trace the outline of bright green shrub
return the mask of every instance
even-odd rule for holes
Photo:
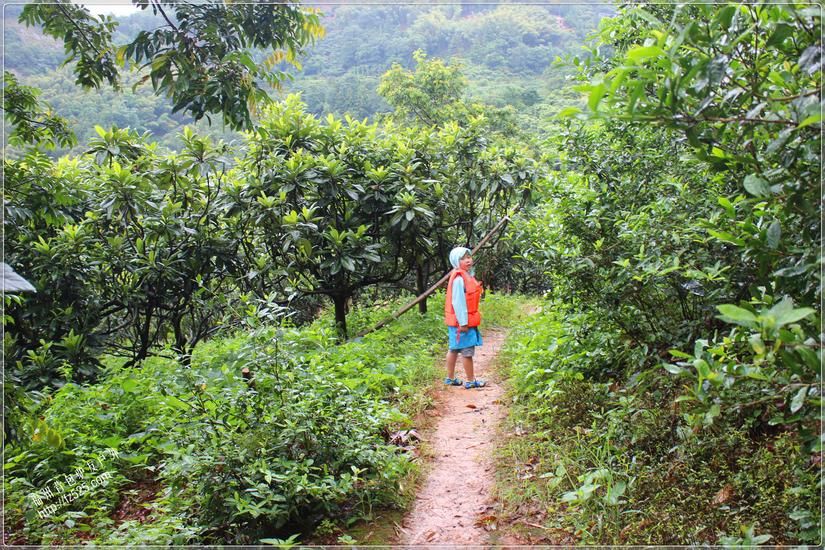
[[[506,468],[501,469],[500,490],[508,507],[514,507],[531,494],[548,509],[549,526],[566,531],[579,542],[593,544],[649,544],[720,543],[739,531],[739,526],[753,527],[752,537],[771,535],[770,542],[786,544],[818,540],[818,466],[811,459],[809,434],[791,429],[793,420],[751,414],[754,409],[695,414],[688,402],[675,400],[685,390],[678,380],[667,376],[659,366],[647,367],[644,362],[630,363],[610,374],[591,372],[590,351],[598,348],[587,330],[593,321],[589,316],[571,314],[557,304],[547,303],[543,312],[510,337],[504,350],[514,403],[509,423],[522,436],[511,438],[499,453]],[[790,407],[780,400],[783,409]]]
[[[338,346],[333,317],[327,312],[313,324],[304,328],[268,326],[253,320],[254,330],[205,341],[194,350],[189,368],[160,357],[147,358],[139,368],[122,366],[125,361],[106,357],[101,381],[93,385],[66,384],[34,409],[43,419],[44,443],[33,443],[31,429],[7,451],[6,480],[7,502],[20,512],[8,514],[8,522],[25,525],[17,534],[25,541],[82,540],[86,520],[94,526],[92,534],[100,542],[123,544],[181,544],[211,541],[257,543],[260,538],[281,537],[308,529],[325,518],[359,517],[379,506],[397,506],[405,496],[398,488],[413,468],[406,455],[386,443],[393,429],[410,424],[409,415],[421,410],[429,402],[424,390],[436,377],[446,340],[442,293],[433,298],[434,306],[426,316],[411,312],[379,331]],[[109,448],[116,448],[120,456],[106,463],[113,476],[105,486],[44,519],[35,517],[35,507],[26,495]],[[158,489],[149,505],[151,522],[138,527],[130,518],[121,524],[110,517],[127,489],[137,482],[149,483]],[[516,311],[516,299],[489,294],[491,320]],[[391,302],[379,311],[357,307],[353,318],[369,326],[400,305]]]

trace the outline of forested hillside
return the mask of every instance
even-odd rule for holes
[[[9,22],[3,107],[10,145],[4,158],[4,262],[36,290],[4,287],[4,545],[418,544],[542,545],[822,545],[822,143],[822,8],[808,3],[633,4],[611,7],[583,5],[332,6],[324,18],[308,6],[262,3],[188,3],[154,0],[119,26],[68,2],[31,4],[5,13],[31,25]],[[53,47],[58,43],[74,60],[58,71]],[[282,91],[267,99],[263,83],[280,84]],[[452,275],[448,296],[439,288]]]
[[[595,30],[600,18],[613,12],[609,5],[518,5],[510,4],[423,6],[332,6],[325,9],[328,37],[314,48],[303,63],[305,71],[297,77],[293,89],[301,89],[312,110],[340,113],[347,111],[359,118],[388,110],[375,91],[379,78],[394,62],[408,68],[413,65],[412,52],[421,48],[428,56],[460,60],[470,83],[469,94],[478,100],[498,106],[511,105],[534,116],[540,112],[536,104],[547,104],[552,93],[564,87],[563,75],[570,72],[552,65],[556,57],[577,53],[587,34]]]
[[[569,69],[553,66],[554,58],[577,53],[587,34],[595,30],[600,18],[612,12],[612,6],[601,4],[555,5],[345,5],[321,5],[326,35],[300,60],[301,68],[284,67],[295,79],[284,83],[282,94],[301,92],[309,111],[317,115],[332,113],[341,116],[348,113],[359,119],[391,111],[377,92],[380,76],[396,62],[407,68],[414,67],[413,52],[420,49],[431,57],[460,60],[468,79],[467,96],[498,107],[512,106],[524,127],[537,128],[565,104],[576,101],[578,95],[567,93],[567,99],[559,102]],[[69,68],[58,68],[64,56],[60,43],[17,21],[20,7],[5,7],[5,66],[26,84],[38,87],[56,112],[69,119],[82,144],[94,135],[94,125],[126,127],[151,133],[152,139],[169,148],[180,148],[177,132],[192,119],[180,113],[172,113],[168,102],[151,94],[149,82],[132,90],[140,77],[127,76],[122,94],[109,90],[78,90]],[[146,11],[120,18],[113,39],[123,44],[144,28],[158,24],[159,18]],[[198,124],[199,131],[229,139],[238,137],[217,119],[213,125]]]

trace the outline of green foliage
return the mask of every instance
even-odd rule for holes
[[[613,68],[590,84],[590,107],[595,109],[605,94],[609,107],[635,121],[657,121],[684,133],[695,157],[719,174],[726,184],[715,198],[718,205],[699,226],[709,234],[708,242],[731,253],[729,279],[745,291],[717,296],[721,320],[741,326],[712,341],[696,340],[694,357],[698,385],[691,395],[704,404],[697,409],[707,416],[726,404],[735,408],[756,408],[768,415],[767,399],[750,400],[767,392],[774,400],[787,400],[794,412],[801,410],[809,383],[819,387],[818,322],[794,324],[815,313],[820,303],[819,267],[821,263],[818,179],[821,168],[818,116],[819,104],[821,67],[812,59],[819,54],[820,14],[802,5],[729,6],[712,10],[707,7],[666,10],[671,22],[666,25],[644,10],[629,10],[627,20],[646,20],[650,28],[640,33],[643,43],[623,42]],[[820,447],[809,432],[816,415],[803,413],[794,419],[813,450]],[[717,400],[704,400],[704,384],[727,388]],[[751,310],[728,303],[750,296]],[[754,379],[729,391],[735,380]],[[793,244],[783,241],[783,235],[794,235]],[[645,90],[660,89],[654,99]],[[662,86],[663,79],[669,79],[671,86]]]
[[[271,50],[244,47],[259,70],[271,69],[282,87],[292,93],[301,92],[310,112],[320,117],[329,113],[361,119],[387,113],[388,105],[376,92],[380,76],[396,62],[407,68],[414,66],[413,51],[423,49],[431,56],[448,59],[460,56],[470,80],[468,90],[471,100],[502,108],[512,104],[519,112],[515,117],[521,127],[537,129],[548,125],[545,111],[556,112],[560,105],[578,101],[578,94],[561,100],[556,91],[564,85],[565,70],[551,64],[555,57],[576,53],[583,38],[595,29],[599,19],[614,10],[609,5],[586,5],[504,6],[475,13],[472,7],[407,5],[325,6],[322,22],[327,29],[323,39],[306,44],[300,56],[302,71],[290,66],[287,60],[269,68],[264,61],[272,54]],[[149,131],[163,147],[179,148],[175,137],[184,125],[194,124],[195,109],[204,107],[206,102],[170,113],[178,102],[138,84],[154,70],[162,86],[164,64],[132,73],[115,64],[123,92],[115,93],[105,87],[81,92],[75,89],[71,67],[57,68],[63,56],[61,42],[16,21],[21,9],[9,5],[6,10],[5,68],[19,76],[24,84],[40,87],[56,111],[69,120],[81,143],[85,143],[96,125]],[[117,19],[109,44],[132,44],[142,40],[158,43],[175,35],[156,7],[147,6],[140,12]],[[191,92],[203,84],[204,73],[195,71],[188,82],[178,78],[169,90],[183,98],[188,85]],[[209,131],[213,137],[228,137],[230,122],[208,128],[205,114],[198,128],[201,134]],[[187,46],[166,41],[169,53],[176,60]],[[208,36],[210,54],[203,52],[195,58],[213,54],[221,48]],[[96,18],[78,19],[96,30],[100,24]],[[172,22],[180,26],[168,5],[163,5]],[[222,67],[246,58],[228,57]],[[233,93],[238,108],[245,97]],[[226,84],[234,75],[223,75],[221,81]],[[117,49],[108,52],[117,62]],[[213,70],[211,81],[216,82],[218,74]],[[250,110],[250,116],[255,119],[258,111]],[[242,73],[249,69],[241,64]]]
[[[454,110],[461,107],[460,99],[466,86],[466,79],[461,72],[461,66],[456,64],[446,65],[439,59],[428,60],[423,50],[416,50],[412,55],[417,65],[415,73],[405,70],[397,63],[381,77],[378,93],[395,109],[394,115],[401,119],[416,121],[425,125],[437,124],[447,120],[456,120],[461,113]]]
[[[672,337],[687,337],[699,329],[695,321],[708,317],[715,299],[727,300],[738,294],[740,272],[730,271],[735,255],[707,239],[704,229],[695,224],[696,218],[713,215],[717,207],[712,194],[721,187],[722,179],[702,171],[697,161],[684,157],[685,146],[668,133],[654,128],[631,128],[625,123],[610,122],[569,130],[558,137],[569,171],[552,174],[549,185],[541,190],[547,201],[518,220],[511,238],[523,255],[545,274],[527,273],[539,288],[550,289],[568,304],[599,310],[611,325],[620,327],[627,336],[652,351],[671,347]]]
[[[334,514],[353,497],[370,504],[387,498],[391,491],[382,496],[381,491],[404,474],[405,468],[393,449],[382,442],[381,429],[391,420],[386,407],[347,389],[327,368],[297,365],[288,369],[280,363],[278,344],[266,346],[263,342],[272,342],[272,333],[251,341],[241,353],[246,355],[244,364],[254,372],[254,392],[237,383],[229,387],[220,382],[195,382],[186,428],[173,436],[174,447],[165,463],[165,473],[176,487],[193,495],[210,529],[222,528],[228,524],[236,526],[230,538],[240,541],[254,542],[255,533],[284,527],[288,521],[313,521]]]
[[[628,6],[603,24],[588,59],[577,60],[590,113],[566,109],[567,129],[547,144],[560,155],[562,172],[553,174],[543,191],[544,203],[517,223],[513,241],[527,259],[535,261],[558,313],[515,347],[530,367],[514,362],[514,392],[525,407],[515,414],[531,433],[527,441],[510,446],[516,454],[533,453],[539,462],[562,456],[565,467],[543,465],[527,485],[545,501],[568,506],[558,523],[573,539],[591,543],[702,544],[804,543],[819,539],[821,525],[812,518],[820,480],[821,322],[819,182],[821,138],[817,120],[821,94],[820,13],[801,4]]]
[[[29,4],[22,9],[20,20],[29,26],[40,25],[45,34],[63,41],[67,54],[64,63],[73,62],[77,85],[98,89],[105,81],[116,88],[120,87],[120,70],[125,66],[149,69],[140,82],[150,80],[156,95],[171,97],[173,112],[185,110],[197,120],[220,112],[224,123],[235,129],[252,128],[252,112],[256,103],[269,99],[258,80],[277,87],[287,74],[274,69],[281,62],[296,63],[305,46],[324,34],[316,12],[286,4],[219,4],[211,3],[192,5],[173,2],[148,2],[135,0],[134,4],[144,10],[151,8],[160,25],[148,30],[141,30],[128,44],[116,45],[112,38],[118,24],[111,16],[94,17],[85,7],[66,2]],[[269,57],[263,62],[253,60],[253,49],[271,50]]]
[[[100,350],[126,352],[135,363],[146,357],[152,347],[172,340],[174,349],[183,356],[213,329],[223,311],[226,280],[231,266],[232,244],[217,233],[227,206],[219,200],[226,147],[184,132],[185,149],[179,156],[161,157],[155,154],[153,145],[128,130],[98,128],[99,138],[90,142],[89,156],[55,163],[34,152],[18,162],[6,161],[6,210],[7,258],[31,278],[39,292],[13,305],[8,312],[14,324],[15,356],[21,363],[23,381],[37,388],[50,383],[63,360],[73,367],[75,381],[91,379]]]
[[[5,116],[13,128],[8,138],[10,144],[19,146],[28,144],[43,145],[49,147],[62,146],[67,147],[75,144],[75,137],[65,119],[56,115],[49,106],[38,101],[37,97],[39,93],[37,89],[27,86],[20,85],[17,78],[10,72],[4,70],[3,108]]]
[[[586,544],[711,544],[734,541],[732,526],[738,525],[756,541],[755,532],[780,544],[816,541],[820,534],[814,518],[818,509],[817,468],[805,446],[805,437],[778,425],[765,424],[764,417],[750,417],[744,424],[736,410],[724,409],[690,422],[694,416],[673,400],[682,390],[677,380],[662,375],[659,369],[638,367],[610,374],[596,366],[602,358],[609,361],[622,356],[620,333],[594,332],[592,315],[573,315],[559,303],[549,303],[508,339],[504,353],[515,401],[509,422],[516,433],[500,451],[500,460],[508,465],[502,479],[502,493],[508,510],[536,499],[548,508],[546,525],[567,538],[561,539]],[[632,357],[644,359],[638,349],[626,349],[624,364],[633,365]]]
[[[613,10],[609,5],[527,6],[506,4],[498,6],[401,5],[331,6],[326,8],[328,37],[313,47],[306,58],[305,68],[308,75],[354,73],[378,75],[395,62],[408,67],[413,60],[412,53],[419,48],[431,55],[447,58],[459,55],[475,65],[489,67],[510,77],[540,74],[557,56],[573,51],[583,38],[594,29],[599,18]]]
[[[40,26],[46,35],[63,40],[67,57],[63,60],[64,64],[75,62],[76,83],[80,86],[88,88],[98,88],[104,81],[117,88],[119,84],[118,69],[111,41],[113,32],[118,23],[110,16],[102,16],[97,20],[83,5],[75,5],[68,2],[58,2],[53,4],[34,3],[24,7],[19,17],[19,21],[31,27]]]
[[[560,102],[557,92],[564,84],[564,70],[552,65],[553,59],[575,53],[586,36],[595,29],[599,19],[613,10],[609,5],[548,5],[539,6],[416,6],[410,5],[376,6],[330,6],[326,11],[327,36],[312,48],[305,59],[304,68],[288,86],[291,91],[301,91],[310,111],[317,114],[332,112],[338,114],[348,113],[357,118],[386,114],[389,108],[375,90],[379,83],[379,77],[398,63],[400,73],[416,71],[415,50],[421,50],[433,59],[449,59],[451,65],[460,63],[468,77],[467,104],[482,103],[500,108],[512,105],[518,113],[502,111],[504,122],[512,130],[515,121],[522,128],[537,129],[548,125],[544,110],[558,111]],[[564,100],[565,104],[578,101],[578,94]],[[410,95],[407,90],[394,95]]]
[[[518,131],[511,109],[501,109],[469,101],[465,97],[466,80],[458,63],[446,64],[441,59],[428,59],[424,51],[418,50],[413,56],[417,64],[415,71],[407,71],[397,64],[382,76],[378,91],[396,110],[387,118],[424,131],[426,127],[439,127],[447,144],[454,146],[458,154],[451,156],[446,181],[459,183],[448,197],[448,203],[459,207],[428,209],[416,206],[414,196],[408,193],[402,197],[406,205],[394,208],[395,218],[402,221],[402,230],[406,229],[402,213],[411,221],[418,213],[442,218],[442,226],[464,225],[466,233],[465,243],[471,243],[478,209],[476,203],[489,201],[488,228],[495,224],[495,217],[501,218],[509,213],[508,207],[514,203],[513,190],[521,189],[516,210],[529,202],[533,188],[544,174],[530,158],[518,156],[530,148],[530,139]],[[432,257],[444,257],[446,250],[433,254],[433,242],[427,238],[432,229],[415,227],[408,234],[412,256],[409,261],[416,266],[417,293],[422,294],[426,288],[425,281]],[[513,273],[505,258],[513,253],[505,246],[499,246],[480,272],[493,285],[513,287],[509,280]],[[488,168],[479,159],[486,160],[498,150],[509,165],[503,174],[504,165],[497,163]],[[499,172],[500,181],[476,183],[477,174],[490,172],[490,168]],[[423,183],[439,183],[435,189],[437,199],[445,193],[439,181],[427,179]]]
[[[446,257],[454,242],[470,242],[480,238],[518,200],[522,200],[540,174],[526,150],[508,144],[490,143],[483,137],[484,117],[478,117],[462,127],[454,123],[425,130],[359,122],[347,117],[343,122],[330,115],[323,122],[307,112],[297,97],[292,96],[266,113],[257,132],[247,135],[247,152],[238,165],[246,184],[235,188],[231,197],[240,206],[234,234],[243,238],[241,246],[249,264],[257,266],[248,278],[252,287],[265,288],[269,281],[281,282],[287,292],[329,295],[335,306],[336,322],[343,337],[347,334],[345,318],[348,301],[362,288],[381,283],[396,283],[414,269],[418,294],[427,288],[431,277],[447,271]]]
[[[330,117],[324,122],[307,113],[295,95],[270,109],[256,132],[248,134],[243,151],[183,129],[180,153],[163,155],[147,136],[128,129],[97,127],[84,155],[55,162],[35,151],[18,160],[5,160],[7,260],[39,290],[8,304],[8,356],[20,381],[28,388],[58,387],[66,381],[94,381],[102,352],[125,356],[134,365],[153,354],[176,354],[185,363],[194,346],[220,328],[237,323],[249,313],[265,316],[275,302],[284,305],[300,298],[308,309],[318,305],[310,298],[324,294],[332,299],[340,335],[346,337],[346,315],[353,297],[365,287],[397,283],[413,271],[419,293],[446,270],[446,255],[455,242],[476,240],[532,186],[539,173],[526,151],[506,144],[487,143],[481,118],[463,127],[452,124],[425,132]]]
[[[325,59],[345,59],[337,73],[351,88],[322,94],[330,109],[384,73],[378,92],[395,111],[378,124],[332,115],[320,119],[294,95],[263,110],[254,126],[249,105],[261,94],[253,76],[281,82],[279,70],[320,32],[313,15],[288,6],[173,5],[176,13],[156,31],[124,30],[68,4],[26,6],[23,17],[64,39],[83,85],[120,82],[112,40],[128,41],[120,51],[126,64],[148,62],[146,79],[195,118],[222,111],[229,126],[250,129],[236,147],[184,129],[179,153],[165,154],[133,125],[98,125],[82,156],[54,161],[35,150],[4,162],[7,260],[38,287],[38,294],[6,298],[7,410],[8,461],[7,498],[24,542],[76,542],[89,537],[112,544],[294,543],[296,534],[329,517],[369,515],[373,506],[396,505],[411,464],[386,437],[428,403],[420,388],[430,380],[444,330],[438,314],[407,315],[382,331],[340,345],[349,329],[366,329],[386,313],[358,307],[372,297],[396,309],[399,287],[418,294],[447,269],[446,252],[456,244],[472,244],[515,206],[522,208],[509,237],[498,242],[477,265],[484,283],[547,294],[545,310],[526,321],[498,294],[486,298],[491,313],[519,327],[509,345],[515,434],[503,451],[517,465],[503,485],[512,504],[538,499],[550,515],[540,519],[572,542],[591,544],[702,544],[817,543],[822,530],[817,508],[821,475],[821,158],[821,24],[819,12],[804,4],[632,6],[603,23],[588,56],[574,61],[584,99],[569,90],[546,97],[572,67],[549,66],[551,52],[564,53],[586,23],[541,16],[573,13],[564,6],[384,6],[374,12],[335,5],[336,19],[359,22],[345,34],[351,46],[334,53],[323,44],[308,61],[312,79]],[[49,520],[36,515],[26,495],[110,447],[121,450],[113,479]],[[6,113],[20,143],[69,145],[67,128],[8,72]],[[151,528],[115,519],[119,490],[143,482],[156,485]],[[285,307],[302,308],[301,321],[315,316],[322,295],[335,304],[312,327],[296,328],[281,319]],[[472,44],[461,64],[415,52],[397,26],[410,30],[432,55],[445,56]],[[548,137],[540,159],[516,133],[516,121]],[[248,24],[263,13],[295,33],[281,38]],[[520,115],[472,102],[467,90],[520,106]],[[385,107],[374,94],[356,106],[365,117]],[[101,55],[94,57],[66,22],[75,21]],[[214,332],[242,326],[249,333],[206,341]],[[252,50],[276,41],[278,50],[264,62]],[[141,4],[163,17],[163,3]],[[179,119],[166,118],[156,128],[171,128]],[[185,21],[193,34],[174,32]]]
[[[77,141],[71,148],[62,146],[55,149],[53,157],[69,153],[75,155],[83,154],[87,142],[98,137],[95,126],[106,128],[116,127],[122,129],[128,128],[141,134],[149,132],[161,150],[178,150],[182,148],[180,133],[185,126],[190,125],[199,135],[211,137],[215,141],[222,139],[229,141],[240,137],[238,133],[223,125],[210,125],[206,119],[196,122],[185,112],[171,113],[172,107],[167,99],[156,97],[150,88],[143,86],[133,86],[139,82],[139,77],[135,72],[122,75],[123,89],[118,91],[105,87],[80,92],[74,83],[70,68],[62,67],[39,74],[21,76],[24,82],[41,91],[41,97],[48,97],[53,110],[69,121],[70,127],[77,137]],[[26,153],[21,146],[8,146],[7,157],[20,158]]]
[[[545,70],[556,56],[573,49],[572,45],[582,39],[566,21],[551,12],[550,6],[501,4],[474,16],[451,24],[457,39],[464,43],[469,60],[506,74],[537,74]],[[580,13],[570,19],[584,15]]]
[[[482,121],[487,131],[500,139],[504,137],[515,137],[518,132],[512,108],[500,108],[469,101],[466,97],[467,80],[463,73],[460,61],[447,64],[439,58],[428,59],[423,50],[417,50],[412,54],[416,65],[414,72],[406,70],[396,62],[390,70],[382,75],[377,91],[395,110],[386,117],[399,123],[417,126],[442,126],[448,123],[454,123],[462,127],[475,125]],[[525,135],[518,138],[527,139]]]
[[[756,264],[754,284],[768,285],[777,277],[783,289],[808,301],[817,300],[818,261],[807,245],[819,236],[817,185],[820,167],[819,94],[819,45],[821,22],[817,9],[804,4],[783,6],[765,5],[749,6],[730,5],[719,9],[708,6],[673,9],[669,24],[655,24],[635,38],[643,43],[625,46],[611,70],[597,77],[589,90],[591,107],[596,108],[606,94],[606,103],[620,115],[640,121],[656,121],[679,130],[687,138],[696,156],[726,176],[731,187],[725,197],[730,205],[711,219],[717,240],[739,247],[746,260]],[[796,236],[801,245],[782,253],[782,234]],[[641,9],[626,13],[626,20],[650,19],[651,15]],[[658,95],[652,95],[646,90],[657,90]],[[734,200],[742,193],[744,200]]]
[[[731,305],[717,306],[724,321],[741,326],[715,345],[711,345],[706,341],[697,341],[693,357],[678,350],[670,350],[673,356],[687,361],[665,366],[670,373],[695,381],[695,386],[679,401],[686,402],[697,401],[702,412],[712,402],[711,409],[702,415],[696,415],[690,420],[708,418],[708,414],[720,414],[720,403],[730,403],[744,413],[773,412],[774,416],[768,422],[773,425],[789,425],[798,422],[810,450],[818,450],[820,446],[819,436],[806,425],[805,418],[815,417],[821,403],[819,393],[810,381],[818,375],[821,362],[821,351],[801,321],[815,313],[812,308],[794,308],[790,297],[776,304],[753,311]],[[820,325],[819,319],[814,319],[813,326]],[[766,384],[773,390],[766,395]],[[769,401],[774,406],[764,407]]]
[[[82,215],[86,192],[77,184],[69,162],[57,166],[41,153],[34,151],[18,162],[5,161],[5,206],[6,260],[23,270],[39,292],[8,303],[6,327],[13,323],[13,331],[6,331],[7,345],[14,341],[13,353],[6,353],[7,364],[13,365],[14,360],[21,360],[30,365],[21,376],[26,386],[43,387],[58,379],[57,369],[65,360],[80,359],[74,366],[74,379],[82,380],[93,376],[95,363],[88,357],[99,344],[91,330],[99,320],[98,313],[103,303],[98,291],[90,286],[88,273],[93,269],[86,260],[90,251],[83,249],[84,237],[76,223]]]
[[[410,424],[410,416],[427,404],[422,391],[435,378],[443,349],[444,328],[441,314],[410,315],[384,331],[335,347],[336,332],[327,314],[311,326],[302,329],[268,324],[230,338],[214,339],[195,347],[189,367],[169,359],[149,358],[137,369],[108,358],[100,383],[83,386],[68,384],[31,407],[29,414],[35,421],[19,441],[7,447],[6,495],[13,511],[7,521],[25,525],[14,534],[17,541],[90,540],[118,544],[256,543],[264,539],[286,539],[327,518],[368,516],[375,507],[399,505],[406,494],[400,488],[413,468],[406,454],[386,442],[394,429]],[[42,519],[27,495],[108,448],[116,448],[120,456],[101,467],[113,475],[102,488]],[[151,512],[147,523],[115,515],[130,487],[147,482],[156,489],[142,504]],[[386,315],[390,308],[362,313],[362,318]]]

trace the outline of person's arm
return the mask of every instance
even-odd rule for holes
[[[459,326],[459,332],[463,332],[462,329],[466,330],[468,321],[468,314],[466,302],[464,282],[462,276],[456,276],[453,282],[452,293],[452,304]]]

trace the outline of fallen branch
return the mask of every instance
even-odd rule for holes
[[[552,530],[552,529],[538,524],[532,523],[522,519],[520,519],[516,521],[530,527],[537,528],[544,530]]]

